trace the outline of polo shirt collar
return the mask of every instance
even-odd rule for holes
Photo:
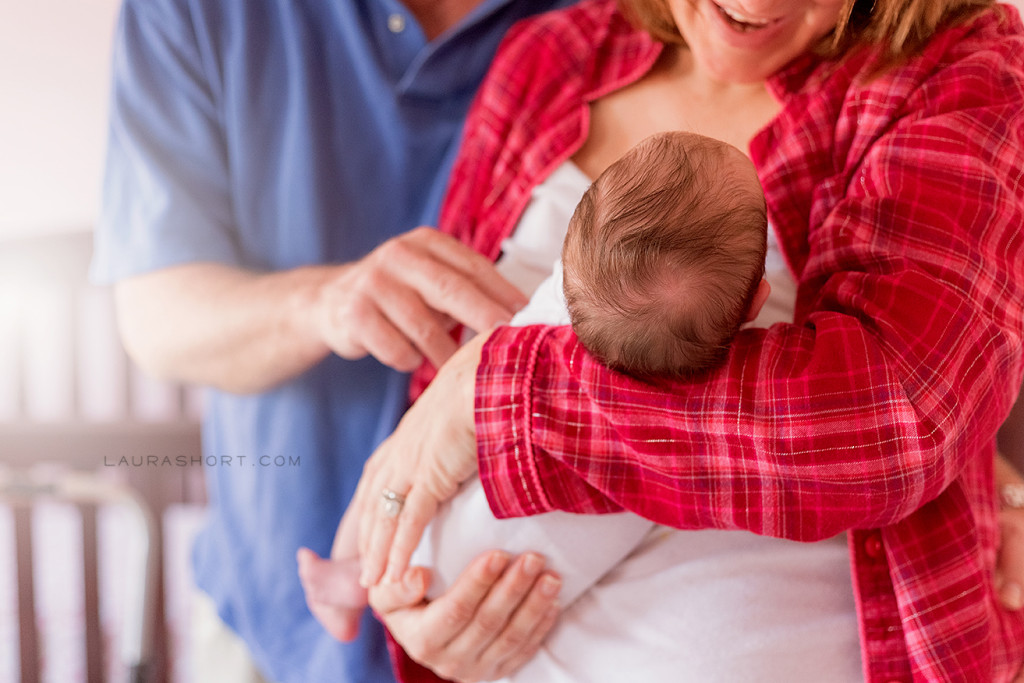
[[[513,0],[484,0],[457,25],[432,41],[428,41],[414,16],[400,0],[372,0],[368,4],[369,29],[376,39],[385,70],[391,78],[397,95],[434,99],[449,98],[454,94],[475,89],[479,82],[478,69],[467,68],[466,61],[474,62],[480,57],[475,54],[479,47],[479,34],[487,32],[484,26],[496,14],[511,4]]]

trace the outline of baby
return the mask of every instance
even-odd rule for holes
[[[756,316],[771,289],[763,278],[767,227],[764,198],[753,165],[737,148],[693,133],[670,132],[647,138],[610,166],[584,193],[572,214],[562,246],[562,259],[551,268],[551,238],[571,208],[553,211],[542,186],[503,251],[498,270],[524,291],[531,289],[542,270],[552,274],[536,288],[528,304],[510,324],[571,324],[583,346],[607,365],[640,378],[708,371],[726,354],[730,340],[742,324]],[[555,512],[528,518],[498,520],[493,517],[478,478],[471,479],[443,509],[427,530],[411,563],[434,568],[428,598],[441,594],[479,553],[497,547],[516,553],[532,550],[543,555],[562,578],[560,601],[566,608],[542,651],[513,678],[518,681],[562,680],[550,672],[564,669],[571,661],[593,660],[594,653],[585,654],[587,639],[573,636],[581,618],[570,606],[641,544],[650,544],[662,529],[633,513],[592,516]],[[586,179],[572,164],[555,172],[548,184],[561,201],[586,187]],[[671,680],[678,662],[663,661],[665,680]],[[625,638],[621,645],[639,650]],[[349,533],[346,545],[354,544],[354,535]]]
[[[564,310],[582,345],[610,367],[637,376],[690,374],[706,370],[722,358],[740,325],[756,316],[769,292],[764,273],[767,226],[765,202],[753,165],[739,150],[727,144],[695,134],[672,131],[647,138],[614,163],[586,190],[569,223],[562,251],[563,285],[558,284],[562,273],[557,263],[551,280],[540,285],[529,305],[512,320],[513,325],[566,322]]]
[[[585,192],[568,223],[560,258],[551,276],[536,288],[527,306],[512,319],[511,325],[570,323],[583,346],[608,366],[640,378],[697,373],[711,369],[727,353],[729,342],[743,323],[755,319],[770,291],[764,274],[767,228],[765,200],[754,167],[744,154],[726,143],[692,133],[670,132],[648,137],[607,168]],[[516,552],[531,550],[544,554],[563,578],[562,603],[568,605],[636,546],[654,524],[630,513],[586,516],[557,512],[524,519],[494,520],[478,478],[468,481],[427,530],[412,563],[435,568],[429,596],[439,595],[476,555],[491,547]],[[507,244],[502,261],[522,259],[531,252],[522,245]],[[512,274],[524,269],[499,261],[499,270]]]

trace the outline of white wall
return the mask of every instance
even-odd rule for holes
[[[33,234],[91,230],[97,211],[105,132],[105,123],[110,40],[119,0],[0,0],[0,239]],[[1024,0],[1010,1],[1024,11]]]
[[[110,44],[118,0],[0,0],[0,240],[12,236],[91,229],[98,204],[99,179],[104,144]]]

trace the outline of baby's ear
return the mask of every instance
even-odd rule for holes
[[[762,278],[759,284],[750,306],[746,319],[747,322],[753,321],[759,314],[770,293],[771,287],[769,283],[766,279]]]

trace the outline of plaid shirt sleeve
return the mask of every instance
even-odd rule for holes
[[[535,514],[556,508],[583,513],[627,509],[676,528],[735,528],[804,541],[822,540],[846,529],[883,527],[902,519],[936,497],[963,473],[967,460],[990,456],[993,436],[1021,383],[1024,288],[1024,139],[1024,67],[1009,43],[972,45],[964,29],[936,42],[922,59],[859,90],[830,86],[843,75],[830,74],[813,95],[796,96],[752,148],[782,244],[798,277],[797,324],[740,332],[724,366],[696,381],[640,382],[608,370],[586,353],[568,328],[500,329],[486,345],[478,376],[476,413],[481,475],[496,514],[507,516]]]
[[[992,436],[1020,382],[1024,292],[1024,157],[1024,27],[1012,9],[1006,22],[989,11],[970,24],[944,31],[916,61],[865,85],[857,80],[865,61],[794,64],[768,82],[785,109],[751,147],[780,242],[799,284],[796,324],[742,332],[723,367],[699,381],[642,383],[608,371],[581,350],[570,330],[536,327],[499,330],[488,342],[478,374],[476,418],[482,479],[495,512],[508,517],[556,509],[597,513],[624,508],[680,528],[724,527],[811,541],[848,528],[866,680],[1009,680],[1018,669],[1024,645],[1024,620],[997,607],[990,582],[998,538],[991,482]],[[622,21],[612,0],[584,0],[574,8],[525,24],[506,42],[473,108],[440,225],[493,259],[516,223],[533,187],[577,149],[586,135],[586,103],[640,78],[657,58],[660,46]]]

